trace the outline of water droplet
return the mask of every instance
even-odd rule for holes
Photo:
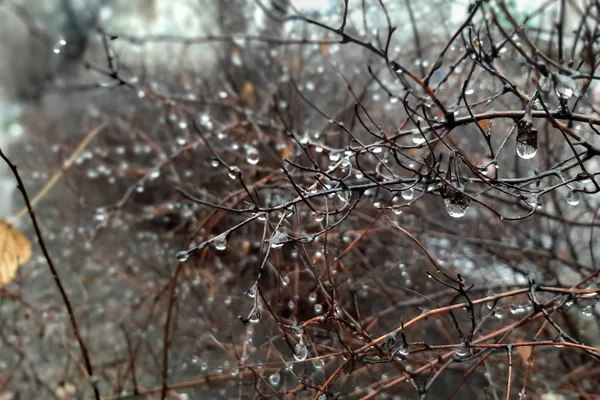
[[[565,100],[569,99],[578,92],[577,84],[572,78],[564,75],[557,74],[556,76],[555,91],[557,96]]]
[[[308,297],[309,302],[312,303],[316,302],[317,298],[317,293],[315,292],[311,292]]]
[[[304,343],[301,341],[295,345],[294,350],[294,357],[296,361],[302,361],[306,359],[308,354],[308,350]]]
[[[256,296],[257,290],[257,286],[258,285],[254,284],[246,291],[246,294],[251,298],[255,298]]]
[[[469,348],[463,343],[460,344],[460,345],[454,348],[454,351],[457,357],[466,357],[469,353]]]
[[[425,138],[421,133],[421,132],[417,130],[418,131],[414,131],[411,136],[411,139],[414,144],[419,145],[425,143]]]
[[[459,191],[455,189],[451,188],[444,193],[444,201],[447,213],[454,218],[459,218],[465,215],[470,204],[470,199],[463,194]]]
[[[559,348],[565,347],[564,346],[564,344],[560,344],[565,342],[565,339],[560,335],[559,335],[552,341],[555,342],[554,347]]]
[[[345,204],[348,204],[352,196],[352,194],[351,190],[341,190],[336,193],[338,198]]]
[[[279,384],[281,380],[281,374],[278,372],[276,372],[269,376],[269,383],[274,386],[280,385]]]
[[[229,175],[230,179],[234,180],[241,174],[241,170],[236,166],[233,166],[229,168]]]
[[[391,208],[393,213],[396,215],[401,215],[402,213],[402,206],[394,206]]]
[[[325,364],[324,360],[322,358],[318,358],[313,360],[313,366],[317,369],[318,369],[322,368]]]
[[[323,307],[322,304],[318,303],[316,305],[315,303],[314,309],[315,313],[319,314],[323,311]]]
[[[144,98],[145,96],[145,91],[141,90],[139,90],[137,94],[139,98]]]
[[[158,168],[154,168],[148,172],[148,178],[149,180],[153,180],[157,179],[160,175],[160,171]]]
[[[312,218],[317,222],[322,222],[325,216],[325,215],[318,212],[313,212],[312,214]]]
[[[281,248],[288,238],[288,235],[280,231],[275,231],[272,235],[267,241],[271,246],[271,248]]]
[[[568,204],[572,206],[575,206],[579,204],[581,198],[580,193],[581,192],[570,189],[569,191],[566,199]]]
[[[523,118],[517,122],[517,127],[518,131],[517,136],[517,140],[516,149],[517,155],[523,159],[530,159],[536,156],[538,146],[537,143],[537,129],[533,128],[533,123],[530,118]]]
[[[252,323],[256,323],[255,324],[259,322],[261,316],[260,311],[257,305],[255,305],[251,311],[251,312],[248,318],[248,322]]]
[[[398,349],[397,353],[402,357],[407,357],[410,352],[410,346],[402,344]]]
[[[414,191],[413,188],[409,188],[407,189],[402,191],[401,193],[401,197],[405,200],[409,201],[413,199],[414,195]]]
[[[220,251],[227,249],[226,248],[227,236],[226,234],[222,234],[214,238],[213,242],[214,248]]]
[[[581,311],[582,315],[587,317],[592,316],[593,312],[593,307],[590,305],[586,305],[588,306],[583,307]]]
[[[246,148],[246,158],[248,163],[252,165],[256,165],[259,161],[259,153],[257,149],[253,146],[248,145]]]
[[[177,253],[176,256],[178,260],[178,261],[183,262],[187,261],[189,257],[189,252],[187,251],[181,251]]]

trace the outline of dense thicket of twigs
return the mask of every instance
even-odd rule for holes
[[[30,198],[90,130],[106,123],[106,128],[81,156],[58,188],[35,208],[40,230],[22,227],[45,242],[74,312],[67,312],[42,255],[20,269],[18,278],[0,291],[0,399],[47,398],[300,399],[443,398],[597,398],[600,371],[599,268],[596,264],[600,115],[594,96],[598,79],[600,4],[595,1],[550,0],[522,11],[508,1],[472,1],[457,21],[456,4],[446,1],[339,0],[318,13],[296,8],[295,1],[192,1],[184,7],[144,0],[128,25],[102,8],[93,30],[77,45],[46,29],[22,3],[0,3],[21,24],[46,60],[43,83],[32,80],[15,92],[42,93],[35,104],[26,105],[19,122],[26,137],[5,152],[19,170]],[[169,10],[179,17],[182,7],[199,29],[198,34],[175,33]],[[73,339],[74,320],[82,340]]]

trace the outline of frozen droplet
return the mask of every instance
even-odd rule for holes
[[[222,234],[214,238],[213,243],[215,249],[221,251],[226,249],[227,236],[226,234]]]
[[[576,191],[572,189],[569,190],[569,191],[566,199],[568,204],[572,206],[575,206],[579,204],[581,196],[579,191]]]
[[[280,385],[279,384],[281,380],[281,376],[279,372],[278,371],[269,376],[269,383],[274,386]]]
[[[417,145],[423,144],[426,141],[424,135],[422,135],[420,131],[417,130],[412,133],[411,138],[412,142]]]
[[[248,163],[252,165],[256,165],[259,161],[259,153],[257,149],[253,146],[248,145],[246,148],[246,158]]]
[[[413,199],[414,195],[414,191],[413,188],[410,188],[406,189],[401,192],[401,197],[405,200],[409,201]]]
[[[178,261],[183,262],[187,261],[189,257],[189,252],[187,251],[181,251],[177,253],[176,256],[178,260]]]
[[[302,361],[306,359],[308,354],[308,350],[304,343],[301,341],[295,345],[294,350],[294,357],[296,361]]]

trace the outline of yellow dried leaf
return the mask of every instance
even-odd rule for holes
[[[32,252],[31,244],[25,235],[5,220],[0,219],[0,288],[9,283],[14,277],[19,266],[25,263],[31,258]]]

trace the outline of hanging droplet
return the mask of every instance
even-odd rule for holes
[[[323,221],[325,215],[318,212],[313,212],[312,214],[312,218],[317,222],[319,222]]]
[[[400,346],[397,351],[398,355],[399,355],[404,358],[410,353],[410,346],[408,345],[404,345],[404,344]]]
[[[401,197],[405,200],[409,201],[413,199],[414,195],[414,191],[413,188],[410,188],[406,189],[401,192]]]
[[[575,206],[579,204],[581,198],[580,193],[581,192],[570,189],[569,191],[566,199],[568,204],[572,206]]]
[[[234,180],[241,174],[241,170],[236,166],[233,166],[229,168],[229,172],[228,172],[230,179]]]
[[[443,192],[442,197],[443,195],[446,210],[449,215],[454,218],[459,218],[465,215],[470,204],[470,199],[460,191],[455,189],[451,187],[446,187]]]
[[[586,305],[588,306],[583,307],[581,311],[581,314],[584,316],[588,317],[592,316],[593,312],[593,307],[590,305]]]
[[[565,347],[564,346],[564,344],[561,344],[565,342],[565,339],[560,335],[559,335],[552,341],[555,342],[554,347],[559,348]]]
[[[534,128],[531,118],[527,117],[518,121],[517,126],[517,138],[516,149],[517,155],[523,159],[530,159],[535,157],[538,148],[537,141],[537,129]]]
[[[280,385],[279,384],[281,380],[281,375],[278,371],[269,376],[269,383],[274,386]]]
[[[412,142],[417,145],[423,144],[426,141],[424,136],[421,132],[417,130],[412,133],[411,138]]]
[[[571,77],[564,75],[556,74],[558,75],[554,75],[555,79],[555,91],[557,96],[565,100],[570,99],[574,94],[578,95],[578,88],[576,83]]]
[[[281,248],[288,238],[288,235],[280,231],[275,231],[272,235],[267,241],[271,246],[271,248]]]
[[[248,145],[246,148],[246,158],[248,163],[252,165],[256,165],[259,161],[259,153],[257,149],[253,146]]]
[[[226,234],[222,234],[214,238],[213,243],[214,246],[216,250],[222,251],[226,249],[227,236]]]
[[[255,298],[256,296],[257,290],[257,286],[258,285],[254,284],[246,291],[246,294],[251,298]]]
[[[149,180],[153,180],[157,179],[160,175],[160,171],[158,168],[154,168],[148,172],[148,178]]]
[[[251,311],[251,312],[248,318],[248,322],[257,324],[260,320],[261,315],[259,310],[258,305],[255,305]]]
[[[308,301],[311,303],[315,303],[317,299],[317,293],[315,292],[311,292],[308,297]]]
[[[176,256],[178,260],[178,261],[183,262],[187,261],[189,257],[189,252],[187,251],[181,251],[177,253]]]
[[[352,194],[351,190],[341,190],[336,193],[338,198],[345,204],[348,204],[352,196]]]
[[[304,343],[301,341],[295,345],[294,350],[294,357],[296,361],[302,361],[306,359],[308,354],[308,350]]]
[[[460,345],[454,348],[454,351],[457,357],[466,357],[469,353],[469,348],[463,343],[460,344]]]
[[[317,369],[318,369],[322,368],[325,364],[324,360],[322,358],[318,358],[313,360],[313,366]]]

